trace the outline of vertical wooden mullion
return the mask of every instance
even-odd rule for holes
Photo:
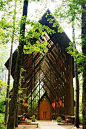
[[[51,65],[50,65],[50,90],[51,90]],[[50,94],[51,95],[51,94]],[[51,96],[50,97],[51,97]]]
[[[51,65],[49,61],[50,71],[50,90],[51,88]]]
[[[33,115],[34,113],[34,90],[32,93],[33,98],[32,105],[33,110],[32,108],[33,111]],[[34,87],[34,70],[33,73],[32,76],[33,74],[32,80],[32,84]],[[33,69],[34,69],[34,61],[32,65]],[[32,62],[33,60],[33,52],[32,54]]]
[[[57,90],[57,84],[59,87],[59,79],[56,78],[57,83],[56,88],[56,102],[55,103],[56,115],[57,117],[57,106],[56,108],[57,98],[59,102],[59,93],[58,95],[59,92]],[[59,52],[59,44],[58,42],[56,46],[57,52],[56,62],[56,66],[58,69],[58,64]]]
[[[60,76],[58,76],[58,102],[59,102],[59,98],[60,98],[60,89],[59,88],[60,87],[60,81],[59,81]],[[58,48],[57,48],[57,51],[58,51],[58,63],[59,63],[59,47],[60,46],[58,42]],[[60,107],[58,108],[58,115],[60,114]],[[58,66],[59,66],[59,65]],[[59,67],[58,67],[59,68]]]
[[[35,86],[35,59],[34,61],[34,88]],[[35,90],[34,89],[34,91],[35,91]],[[33,92],[33,94],[34,94],[34,93]],[[34,106],[34,103],[33,104]],[[33,110],[33,112],[34,112],[34,111]]]
[[[32,77],[31,79],[31,116],[32,114]]]
[[[33,81],[31,76],[31,117],[32,115],[32,81]],[[33,56],[32,55],[32,57],[33,57]],[[32,74],[31,75],[32,77]]]
[[[56,118],[56,97],[55,99],[55,120]]]

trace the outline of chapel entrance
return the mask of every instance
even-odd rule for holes
[[[39,120],[51,120],[51,106],[48,101],[49,100],[44,99],[44,101],[43,99],[39,105]]]

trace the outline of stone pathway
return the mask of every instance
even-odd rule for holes
[[[65,129],[59,125],[58,125],[56,121],[39,121],[39,125],[41,129]]]
[[[38,121],[39,125],[38,128],[37,127],[37,125],[18,125],[18,128],[15,129],[63,129],[64,129],[64,128],[56,124],[58,123],[55,121]]]
[[[73,129],[75,129],[73,127],[75,126],[73,125],[58,125],[56,121],[38,121],[39,125],[38,128],[37,127],[37,125],[18,125],[18,128],[15,129]],[[81,127],[80,129],[82,129]]]

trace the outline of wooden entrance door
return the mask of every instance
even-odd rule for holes
[[[51,111],[50,108],[51,110],[49,102],[47,100],[43,100],[39,105],[39,120],[50,120],[51,118]]]

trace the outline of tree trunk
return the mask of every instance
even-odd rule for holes
[[[18,127],[18,102],[17,104],[15,116],[15,127]]]
[[[79,127],[79,85],[78,74],[77,65],[75,61],[75,58],[74,61],[74,71],[76,83],[76,105],[75,118],[75,125],[78,129]],[[75,44],[75,29],[73,24],[72,29],[73,44],[74,42]],[[72,22],[74,19],[76,18],[72,18]],[[72,47],[76,48],[76,43],[75,46]]]
[[[16,65],[14,78],[13,89],[12,95],[9,108],[9,117],[8,122],[7,129],[14,129],[15,123],[15,116],[17,105],[18,92],[19,88],[20,73],[20,72],[22,65],[22,61],[23,49],[24,45],[25,31],[25,25],[27,14],[28,4],[28,0],[24,0],[23,9],[23,13],[21,21],[20,35],[19,44],[17,56]]]
[[[74,67],[75,71],[74,69],[75,73],[76,83],[76,106],[75,119],[75,125],[78,129],[79,127],[79,85],[78,74],[77,65],[75,61],[75,69]]]
[[[12,60],[12,56],[13,46],[13,42],[11,45],[10,57],[9,62],[8,77],[8,83],[7,81],[8,86],[7,87],[6,100],[5,113],[5,121],[4,121],[6,125],[8,113],[9,101],[9,93],[10,81],[11,72]]]
[[[82,108],[83,122],[83,129],[86,129],[86,61],[85,63],[86,60],[84,60],[83,65],[83,83],[82,96]],[[84,9],[85,10],[82,14],[82,49],[84,56],[86,56],[86,4],[84,3],[83,2],[82,9]]]

